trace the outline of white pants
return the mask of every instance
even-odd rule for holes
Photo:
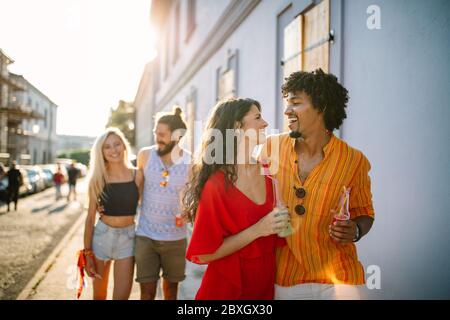
[[[358,286],[354,285],[340,285],[320,284],[313,283],[309,284],[302,284],[289,287],[283,287],[275,284],[275,300],[361,300],[361,292],[365,285]]]

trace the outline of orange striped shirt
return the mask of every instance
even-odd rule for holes
[[[286,134],[282,134],[269,137],[261,156],[262,160],[267,157],[271,164],[270,170],[279,181],[282,199],[289,209],[294,233],[287,238],[288,245],[277,250],[277,269],[276,284],[283,286],[290,286],[307,283],[344,284],[359,285],[365,283],[363,266],[358,260],[355,244],[341,244],[334,242],[327,231],[333,217],[329,210],[337,208],[339,199],[344,186],[351,187],[349,206],[351,219],[363,215],[374,217],[369,175],[370,164],[366,157],[361,153],[333,135],[323,150],[324,158],[311,172],[303,184],[298,175],[297,154],[294,149],[295,141]],[[302,200],[296,197],[294,188],[303,187],[306,191],[306,195]],[[302,204],[306,208],[306,212],[301,216],[296,214],[294,209],[297,204]]]

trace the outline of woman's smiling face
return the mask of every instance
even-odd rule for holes
[[[256,144],[261,144],[265,142],[266,138],[264,130],[269,124],[263,119],[260,111],[256,105],[252,105],[250,109],[247,114],[243,117],[242,122],[242,128],[244,132],[247,132],[247,136],[252,137],[256,137]],[[248,132],[248,130],[252,130],[255,132]]]
[[[104,157],[107,162],[123,162],[124,160],[124,155],[125,147],[121,140],[118,136],[114,134],[110,134],[105,141],[102,148]]]

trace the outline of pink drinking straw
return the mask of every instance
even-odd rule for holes
[[[267,164],[263,164],[263,174],[267,176],[271,179],[273,188],[274,190],[274,195],[275,199],[276,207],[282,207],[284,206],[281,200],[279,192],[279,186],[278,179],[275,178],[270,175],[269,168]]]
[[[341,195],[339,203],[339,208],[338,215],[339,219],[343,220],[347,220],[350,218],[349,207],[349,197],[351,188],[346,188],[344,185],[343,189],[343,193]]]
[[[278,207],[282,207],[284,206],[281,200],[279,190],[279,184],[278,179],[274,178],[270,176],[269,176],[272,180],[273,187],[274,189],[274,193],[276,205]]]

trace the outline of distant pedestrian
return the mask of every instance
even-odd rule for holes
[[[23,184],[23,178],[21,172],[16,167],[16,163],[14,160],[11,164],[10,168],[7,173],[8,181],[8,188],[7,209],[8,213],[10,210],[10,202],[14,202],[15,208],[16,211],[17,209],[18,200],[19,194],[19,189],[22,184]]]
[[[57,170],[53,175],[53,179],[56,191],[56,200],[59,200],[61,197],[61,186],[63,182],[64,184],[64,174],[63,176],[61,169],[61,167],[58,163]]]
[[[69,169],[68,170],[68,176],[69,192],[67,196],[67,201],[70,201],[70,197],[73,192],[74,195],[74,199],[76,202],[76,184],[77,180],[80,175],[80,170],[75,166],[75,162],[72,162]]]

